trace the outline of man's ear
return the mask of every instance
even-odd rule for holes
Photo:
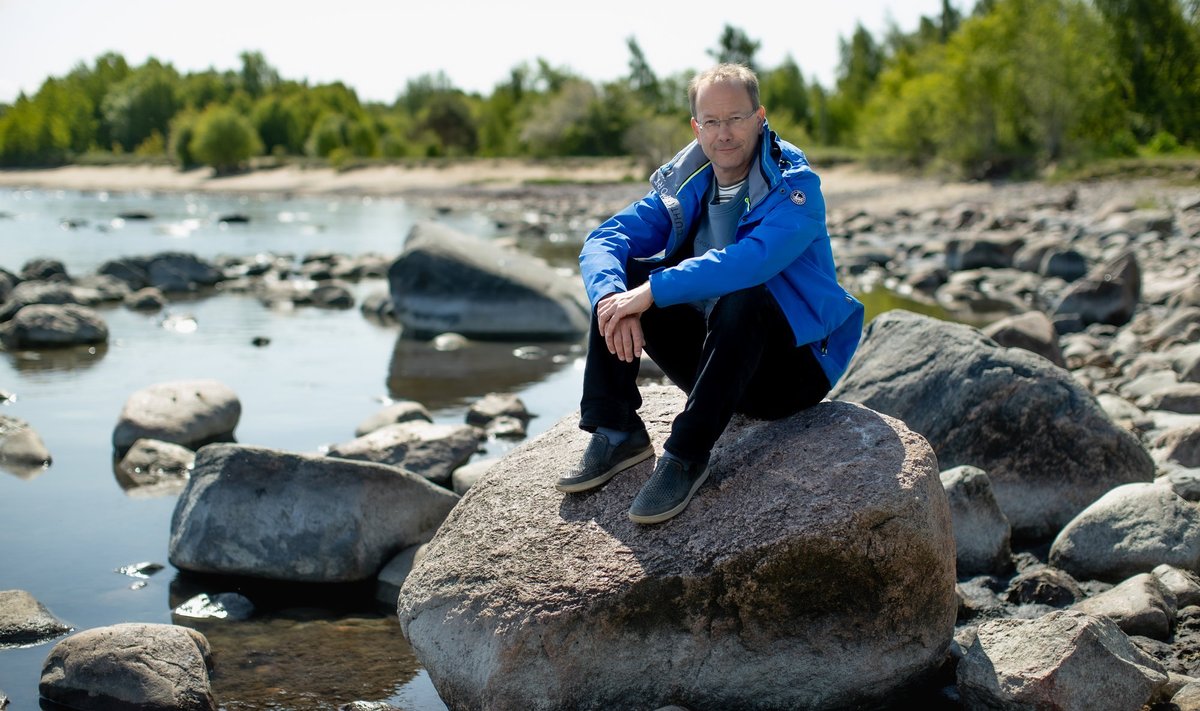
[[[690,123],[693,133],[694,137],[698,140],[700,138],[700,134],[699,125],[694,117],[690,119]]]

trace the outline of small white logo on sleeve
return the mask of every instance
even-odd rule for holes
[[[801,190],[795,190],[791,193],[790,198],[793,203],[797,205],[804,205],[806,201],[806,196]]]

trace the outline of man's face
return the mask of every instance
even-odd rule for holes
[[[706,155],[713,165],[718,184],[727,185],[737,182],[747,175],[754,158],[765,112],[763,108],[753,106],[747,91],[739,85],[726,82],[703,85],[696,95],[696,113],[691,122],[694,134]]]

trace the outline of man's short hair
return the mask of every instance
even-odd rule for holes
[[[742,86],[747,92],[755,110],[759,108],[759,83],[756,74],[748,67],[742,64],[732,63],[722,63],[698,74],[691,79],[688,86],[688,97],[692,116],[696,116],[696,100],[699,89],[703,86],[725,82]]]

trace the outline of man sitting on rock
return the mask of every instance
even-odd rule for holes
[[[581,404],[581,428],[593,434],[579,464],[556,482],[557,490],[580,493],[598,486],[654,453],[648,434],[637,412],[642,403],[636,380],[643,347],[668,377],[688,394],[685,409],[676,417],[655,470],[632,503],[628,516],[637,523],[660,523],[681,512],[707,477],[710,451],[735,412],[763,419],[779,419],[820,402],[845,370],[862,334],[863,306],[837,283],[819,181],[801,151],[768,129],[755,73],[740,64],[721,64],[694,77],[688,89],[695,140],[651,176],[651,192],[605,222],[588,236],[580,256],[581,271],[593,309]]]

